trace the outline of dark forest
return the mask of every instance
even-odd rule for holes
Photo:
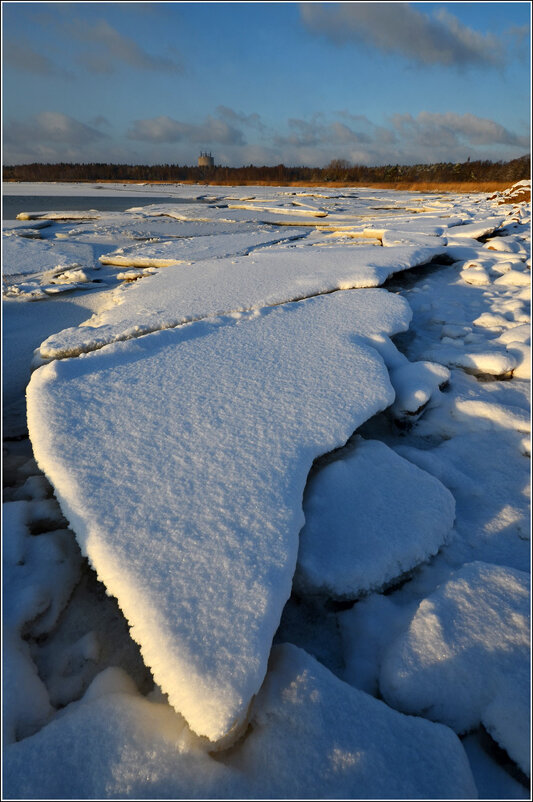
[[[402,183],[407,182],[425,184],[476,182],[483,183],[491,181],[512,183],[530,177],[530,155],[525,155],[507,162],[477,161],[410,165],[390,165],[374,167],[355,165],[341,159],[334,160],[323,168],[299,166],[293,167],[283,165],[230,167],[221,166],[203,167],[171,164],[153,165],[139,165],[92,163],[60,163],[56,164],[36,163],[3,167],[3,179],[21,181],[61,181],[65,182],[96,181],[139,181],[213,183],[236,185],[248,183],[274,183],[278,184],[339,182],[351,184]]]

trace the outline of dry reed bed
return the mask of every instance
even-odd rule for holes
[[[471,182],[403,182],[399,181],[391,182],[342,182],[338,181],[314,182],[301,181],[280,183],[275,181],[257,180],[245,180],[241,181],[223,180],[212,182],[206,179],[201,181],[184,180],[178,181],[152,180],[142,181],[131,179],[100,179],[96,181],[80,181],[75,183],[99,183],[103,184],[112,183],[145,185],[164,185],[173,186],[182,184],[187,185],[197,184],[207,186],[262,186],[285,187],[324,188],[354,188],[387,189],[424,192],[479,193],[501,192],[511,187],[515,182],[503,181]]]

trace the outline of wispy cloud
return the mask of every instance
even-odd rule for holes
[[[4,66],[8,66],[37,76],[70,78],[71,74],[65,70],[60,69],[49,57],[37,51],[27,42],[23,40],[13,40],[5,38],[3,52]]]
[[[456,146],[462,144],[467,144],[471,146],[484,146],[501,145],[518,147],[527,150],[529,146],[529,136],[516,134],[510,131],[500,124],[488,119],[478,117],[472,114],[440,113],[421,112],[416,118],[409,114],[393,115],[391,119],[392,124],[397,133],[412,144],[418,144],[433,148]]]
[[[231,108],[220,104],[216,109],[217,116],[230,124],[236,125],[238,124],[252,128],[262,132],[266,132],[266,127],[262,121],[260,115],[256,113],[246,114],[242,112],[238,112]]]
[[[98,128],[105,127],[110,127],[111,124],[107,117],[102,115],[98,115],[88,122],[89,124]]]
[[[167,116],[160,116],[155,118],[136,120],[127,134],[129,139],[155,143],[167,143],[188,142],[206,145],[210,144],[245,145],[245,139],[242,130],[228,123],[224,118],[208,116],[202,123],[191,123],[179,121]]]
[[[82,51],[79,56],[80,61],[92,72],[102,74],[108,74],[114,72],[119,66],[124,65],[134,69],[174,74],[184,73],[184,67],[175,56],[152,55],[133,39],[121,33],[113,27],[103,18],[93,24],[89,24],[85,21],[77,20],[71,21],[64,26],[69,34],[86,44],[91,44],[91,49]]]
[[[365,116],[342,110],[333,115],[317,113],[306,119],[292,118],[286,121],[285,130],[277,133],[266,127],[257,113],[248,114],[223,106],[200,121],[184,121],[165,116],[134,120],[126,134],[126,141],[119,135],[114,138],[104,132],[112,128],[105,117],[96,116],[86,123],[55,111],[44,111],[27,120],[4,122],[4,157],[6,164],[36,161],[123,161],[143,163],[163,163],[171,161],[186,164],[195,164],[198,148],[213,150],[218,164],[240,165],[249,163],[324,166],[333,159],[345,159],[354,164],[372,165],[453,162],[482,159],[496,160],[516,158],[529,150],[529,134],[514,131],[493,120],[470,114],[422,112],[415,116],[409,113],[392,114],[385,124],[376,124]]]
[[[291,133],[287,136],[278,135],[273,139],[278,146],[317,147],[368,145],[376,141],[379,137],[380,129],[362,115],[351,115],[346,112],[342,112],[337,115],[344,121],[334,120],[328,122],[323,114],[315,114],[310,120],[296,119],[292,118],[288,120],[288,127]],[[388,131],[389,140],[392,132]],[[383,142],[383,135],[380,140]]]
[[[529,134],[518,134],[492,120],[469,114],[422,112],[415,117],[408,113],[391,115],[386,125],[377,125],[363,115],[353,115],[345,110],[336,113],[337,119],[326,118],[322,113],[307,119],[288,119],[287,133],[273,136],[270,143],[278,155],[274,157],[274,163],[323,165],[335,158],[345,159],[353,164],[376,165],[466,161],[466,158],[495,160],[518,157],[529,150]]]
[[[504,62],[504,50],[500,40],[489,34],[482,34],[464,25],[454,16],[444,9],[438,10],[431,16],[406,3],[385,3],[351,2],[338,4],[304,3],[300,5],[302,21],[310,31],[323,35],[338,43],[351,42],[369,45],[388,53],[396,53],[415,63],[427,65],[444,65],[461,67],[474,66],[497,66]]]
[[[37,141],[81,145],[90,143],[107,136],[93,127],[60,112],[44,111],[24,122],[10,122],[4,128],[4,138],[6,142]]]

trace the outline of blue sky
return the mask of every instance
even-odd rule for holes
[[[530,2],[454,3],[153,3],[2,3],[3,58],[3,164],[61,161],[194,164],[201,149],[212,151],[217,164],[326,165],[333,157],[368,165],[477,159],[508,160],[530,151]]]

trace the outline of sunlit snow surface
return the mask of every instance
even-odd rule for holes
[[[471,798],[494,778],[496,797],[520,798],[529,768],[529,546],[530,206],[500,202],[505,196],[399,193],[374,190],[117,186],[36,186],[12,192],[88,196],[82,210],[21,209],[20,221],[4,221],[4,434],[23,435],[22,390],[35,368],[27,393],[29,430],[34,453],[62,508],[20,441],[6,442],[4,581],[4,792],[16,798]],[[116,597],[156,685],[153,692],[128,649],[99,646],[127,638],[111,634],[109,612],[82,592],[88,574],[71,532],[108,592]],[[99,193],[132,198],[127,212],[97,211]],[[139,206],[135,197],[152,195],[152,204]],[[274,648],[273,639],[299,645]]]

